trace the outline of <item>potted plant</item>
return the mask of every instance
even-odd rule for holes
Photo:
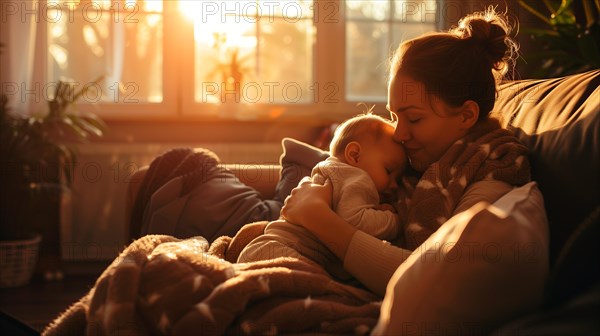
[[[214,48],[218,56],[215,62],[215,66],[208,76],[211,77],[219,77],[223,86],[219,89],[222,91],[221,96],[221,103],[225,104],[230,103],[236,103],[242,100],[242,85],[244,80],[244,76],[250,72],[250,68],[245,64],[254,56],[250,54],[240,55],[240,48],[236,46],[229,46],[227,42],[227,34],[223,33],[213,33],[214,39]],[[234,92],[234,99],[230,99],[222,92]]]
[[[96,115],[83,113],[74,108],[75,104],[92,85],[76,92],[73,82],[62,80],[57,83],[54,95],[48,99],[48,111],[44,115],[20,116],[10,113],[5,95],[0,98],[0,164],[3,170],[0,176],[0,251],[0,268],[2,272],[0,279],[0,287],[15,286],[25,284],[30,280],[37,258],[38,245],[42,256],[50,255],[57,259],[60,254],[60,206],[61,194],[71,186],[76,159],[75,145],[87,140],[91,136],[102,136],[106,126]],[[44,275],[48,277],[62,277],[62,270],[58,269]]]
[[[600,68],[600,2],[596,0],[585,0],[575,1],[571,0],[553,1],[549,0],[539,1],[532,1],[518,0],[519,5],[539,20],[541,27],[533,26],[520,28],[523,33],[529,34],[535,44],[539,44],[541,48],[538,52],[533,52],[523,55],[524,60],[536,69],[529,77],[546,78],[559,77],[582,72],[593,69]]]

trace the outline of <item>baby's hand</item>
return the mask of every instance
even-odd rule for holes
[[[382,203],[375,206],[374,205],[374,209],[382,211],[390,211],[394,213],[397,213],[396,209],[390,204],[386,203]]]

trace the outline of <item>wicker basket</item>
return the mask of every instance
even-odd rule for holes
[[[21,286],[27,284],[31,278],[37,262],[38,256],[39,244],[41,240],[40,235],[28,240],[12,241],[0,241],[0,288]]]

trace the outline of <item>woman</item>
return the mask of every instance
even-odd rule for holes
[[[399,202],[400,213],[404,213],[403,235],[391,244],[360,232],[337,216],[330,208],[331,186],[303,183],[290,194],[282,210],[282,216],[289,221],[306,228],[314,234],[335,254],[344,261],[344,267],[368,288],[381,295],[385,294],[386,285],[397,267],[447,219],[481,201],[494,202],[513,188],[529,182],[530,174],[526,148],[508,131],[500,127],[498,121],[489,117],[495,101],[497,81],[509,70],[516,46],[508,36],[509,28],[504,17],[491,10],[484,13],[476,13],[463,18],[457,27],[446,33],[427,34],[401,44],[391,62],[388,92],[388,108],[396,124],[394,139],[404,145],[412,167],[419,173],[419,179],[407,202]]]

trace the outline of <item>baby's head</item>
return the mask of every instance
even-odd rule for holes
[[[345,121],[336,129],[330,145],[330,151],[331,155],[350,165],[363,169],[371,178],[380,193],[397,187],[396,181],[406,167],[407,159],[403,146],[393,140],[395,126],[393,122],[375,114],[368,113],[356,116]]]

